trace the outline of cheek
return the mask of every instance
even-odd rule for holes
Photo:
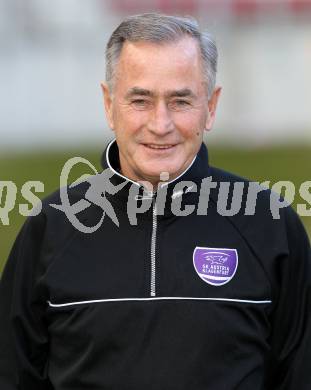
[[[196,138],[201,137],[201,135],[205,127],[205,122],[203,116],[200,116],[192,114],[191,115],[187,114],[189,115],[181,115],[177,118],[175,118],[175,125],[179,130],[185,138]]]
[[[115,112],[115,116],[116,130],[119,130],[125,137],[136,133],[141,131],[143,127],[147,122],[147,117],[146,113],[130,109],[122,109]]]

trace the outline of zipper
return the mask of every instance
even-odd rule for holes
[[[150,295],[154,297],[155,295],[156,297],[156,248],[157,228],[157,209],[156,204],[155,197],[153,197],[152,221],[152,226],[151,247],[151,274]]]

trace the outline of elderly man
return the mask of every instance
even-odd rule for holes
[[[118,227],[111,218],[104,218],[101,227],[91,234],[86,234],[74,228],[61,212],[49,206],[50,202],[59,203],[59,192],[45,200],[42,213],[27,220],[13,248],[1,282],[1,351],[0,390],[21,390],[52,389],[58,390],[125,389],[196,389],[240,389],[309,389],[311,385],[310,318],[310,245],[299,219],[289,207],[281,208],[279,220],[271,217],[270,191],[258,189],[256,208],[251,213],[244,197],[240,209],[230,215],[221,213],[216,201],[222,196],[219,183],[250,185],[247,181],[209,166],[207,150],[202,141],[203,133],[212,127],[221,89],[215,86],[217,49],[210,35],[201,32],[193,19],[153,14],[145,14],[126,18],[112,34],[107,47],[107,78],[102,87],[107,118],[116,138],[108,146],[103,156],[103,167],[116,191],[105,194],[118,220]],[[100,202],[81,211],[79,218],[87,226],[95,226],[101,215]],[[67,190],[72,203],[83,201],[92,181],[84,181]],[[134,199],[136,203],[136,224],[129,217]],[[184,212],[189,206],[193,212]]]

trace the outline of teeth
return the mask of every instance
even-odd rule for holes
[[[151,144],[147,145],[149,148],[156,149],[168,149],[172,147],[174,145],[149,145]]]

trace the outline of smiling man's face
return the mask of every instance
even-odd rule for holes
[[[201,146],[204,129],[210,129],[214,120],[215,112],[220,89],[215,90],[208,102],[206,83],[204,79],[200,54],[197,43],[193,38],[186,37],[176,43],[160,44],[141,41],[137,42],[126,42],[122,49],[116,71],[113,93],[109,93],[107,86],[103,85],[106,112],[109,124],[114,131],[119,149],[121,170],[123,175],[135,181],[147,180],[153,184],[158,183],[161,172],[169,172],[169,181],[180,175],[191,163]]]

